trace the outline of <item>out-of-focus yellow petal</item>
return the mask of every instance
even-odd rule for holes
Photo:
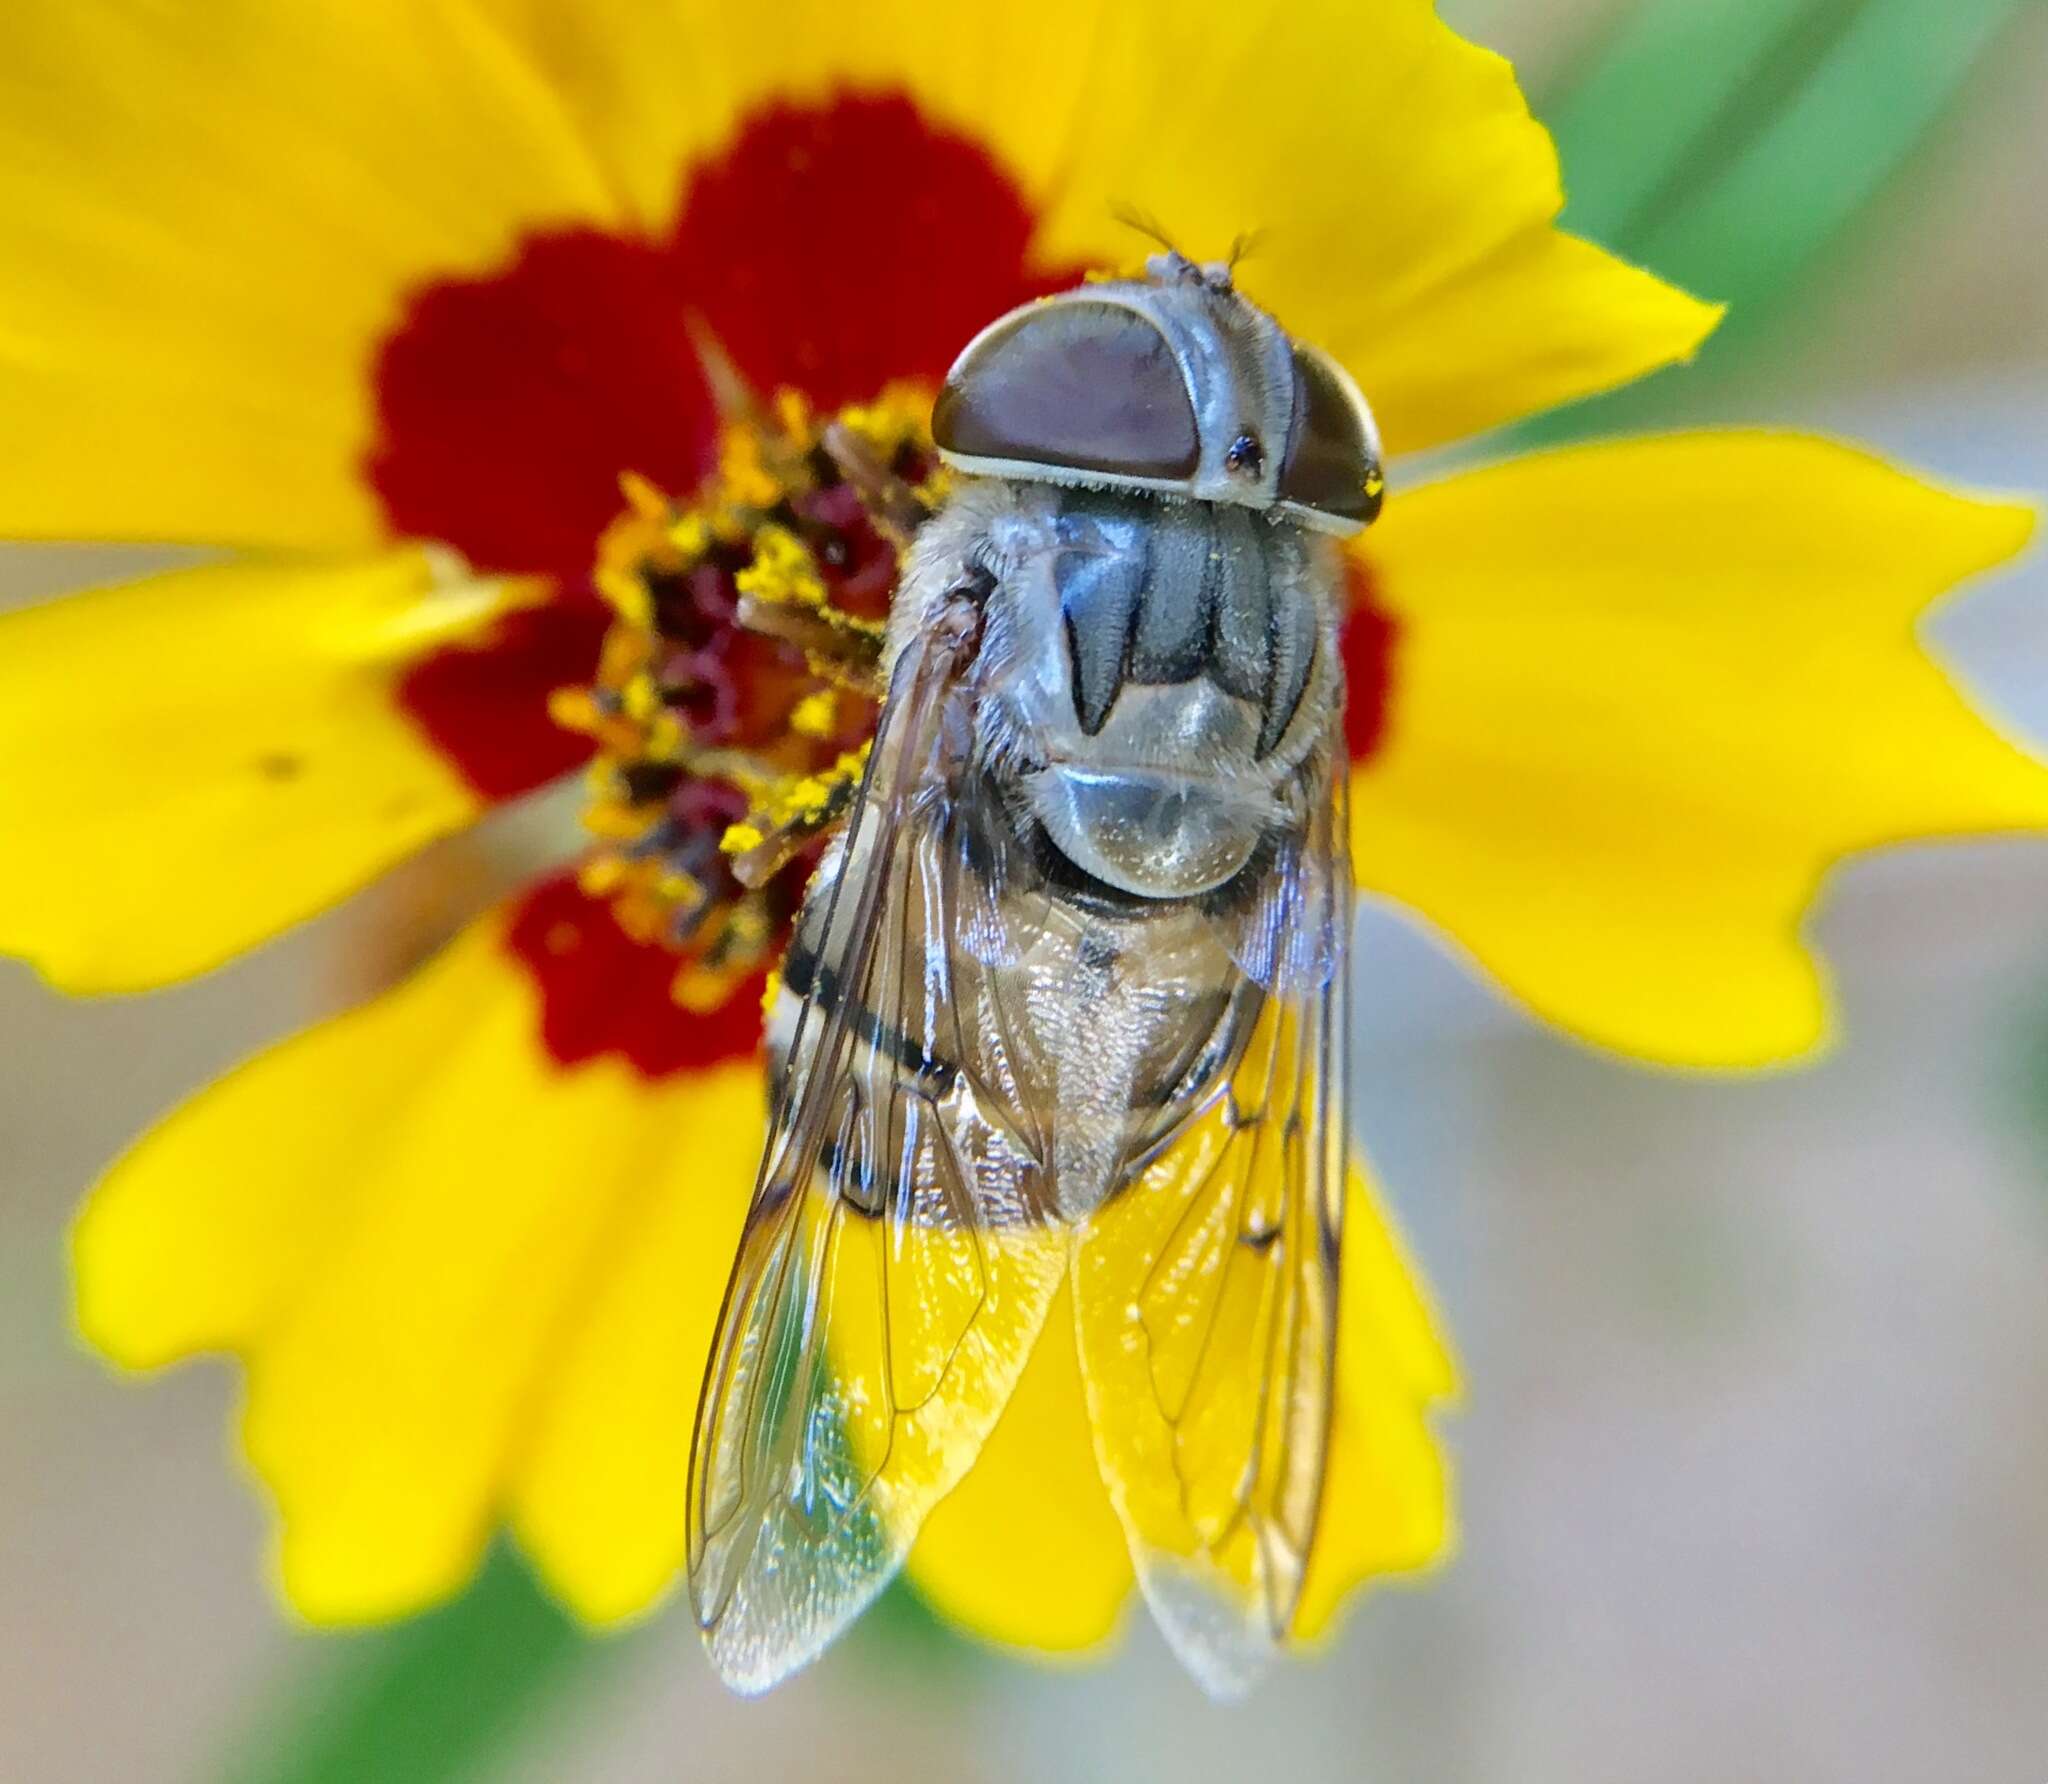
[[[358,546],[382,532],[359,469],[372,419],[371,355],[409,289],[428,279],[496,264],[528,229],[617,217],[618,203],[547,78],[469,5],[345,0],[208,0],[204,6],[68,2],[0,7],[0,464],[0,534],[270,545]]]
[[[76,595],[0,618],[0,829],[8,864],[0,879],[0,951],[23,955],[67,991],[136,990],[201,972],[337,900],[413,849],[475,817],[479,799],[392,701],[393,678],[421,653],[483,627],[509,598],[503,586],[440,579],[428,555],[412,549],[349,562],[228,562]]]
[[[1449,32],[1425,0],[1300,0],[1288,6],[1051,0],[936,10],[915,0],[849,7],[836,0],[798,0],[768,32],[742,10],[597,0],[570,10],[535,0],[492,0],[512,31],[552,73],[642,209],[674,206],[690,159],[713,151],[748,113],[775,99],[815,100],[840,87],[907,91],[927,117],[984,143],[1042,217],[1036,250],[1047,265],[1138,259],[1149,245],[1112,219],[1119,205],[1150,214],[1196,257],[1223,256],[1238,235],[1259,235],[1241,281],[1291,329],[1345,359],[1373,402],[1391,451],[1421,448],[1622,382],[1693,351],[1719,312],[1553,228],[1562,193],[1549,134],[1531,119],[1507,63]]]
[[[978,1463],[929,1518],[909,1559],[908,1574],[921,1595],[947,1618],[980,1638],[1046,1652],[1073,1653],[1097,1647],[1117,1631],[1133,1579],[1125,1542],[1100,1480],[1083,1400],[1068,1291],[1064,1287],[1050,1310],[1036,1349]]]
[[[114,1165],[85,1202],[73,1234],[78,1320],[87,1340],[122,1367],[150,1369],[206,1350],[251,1348],[289,1318],[298,1288],[368,1200],[376,1154],[388,1149],[391,1114],[423,1085],[423,1073],[455,1054],[472,1013],[503,995],[501,957],[472,938],[456,946],[391,993],[255,1057],[167,1117]]]
[[[1396,624],[1386,740],[1355,778],[1351,804],[1359,879],[1435,921],[1531,1011],[1594,1043],[1666,1063],[1737,1069],[1793,1058],[1823,1042],[1828,1022],[1824,980],[1799,931],[1828,867],[1846,853],[1893,841],[2048,825],[2048,770],[1986,725],[1914,639],[1915,617],[1946,589],[2016,553],[2033,524],[2027,509],[1944,493],[1861,452],[1811,437],[1731,430],[1550,452],[1444,481],[1393,500],[1367,546],[1378,600]]]
[[[622,1203],[588,1307],[555,1356],[531,1443],[518,1462],[510,1509],[514,1528],[549,1584],[576,1613],[594,1624],[616,1621],[647,1610],[677,1582],[687,1554],[686,1512],[691,1441],[706,1362],[765,1132],[764,1086],[759,1063],[744,1060],[661,1092],[669,1130],[667,1151],[646,1160],[647,1181]]]
[[[248,1361],[247,1452],[278,1504],[283,1587],[296,1608],[320,1621],[402,1614],[455,1588],[471,1572],[516,1477],[546,1454],[546,1419],[562,1407],[554,1373],[636,1242],[672,1218],[652,1197],[702,1198],[703,1245],[716,1256],[734,1221],[727,1169],[740,1139],[714,1123],[738,1118],[738,1091],[726,1080],[648,1082],[612,1058],[564,1071],[543,1052],[533,979],[504,947],[501,917],[480,923],[405,987],[258,1058],[172,1116],[114,1168],[84,1209],[75,1236],[80,1322],[88,1338],[119,1362],[145,1367],[204,1348],[233,1347]],[[593,1591],[598,1565],[537,1542],[552,1574]],[[659,1548],[660,1530],[614,1529],[621,1552]],[[705,1261],[675,1291],[687,1303],[724,1267]],[[687,1430],[692,1398],[686,1392],[672,1415]]]
[[[1443,1558],[1452,1540],[1449,1468],[1427,1418],[1430,1407],[1457,1394],[1456,1370],[1421,1290],[1420,1280],[1361,1173],[1353,1172],[1344,1239],[1337,1398],[1329,1465],[1317,1538],[1295,1624],[1296,1636],[1312,1642],[1330,1630],[1346,1598],[1374,1577],[1417,1570]]]

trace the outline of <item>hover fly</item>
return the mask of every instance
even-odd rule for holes
[[[1347,1134],[1343,1107],[1350,891],[1341,727],[1340,540],[1372,520],[1382,492],[1376,427],[1349,376],[1237,293],[1229,269],[1166,253],[1135,279],[1091,284],[1003,316],[965,348],[937,399],[932,432],[958,487],[915,536],[889,622],[887,697],[856,802],[807,893],[770,1017],[773,1121],[707,1374],[692,1462],[690,1592],[717,1668],[740,1691],[764,1690],[818,1654],[881,1590],[993,1428],[1066,1282],[1099,1464],[1154,1615],[1181,1658],[1213,1693],[1241,1691],[1288,1633],[1316,1529],[1330,1425]]]

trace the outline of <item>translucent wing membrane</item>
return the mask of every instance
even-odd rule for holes
[[[812,891],[789,962],[774,1034],[785,1060],[764,1160],[710,1362],[693,1453],[690,1590],[717,1667],[736,1689],[761,1691],[813,1657],[874,1597],[902,1562],[926,1514],[964,1474],[1005,1405],[1068,1263],[1069,1235],[1049,1219],[1042,1147],[1018,1132],[1005,1104],[967,1069],[963,1025],[996,1021],[988,968],[970,942],[988,929],[991,863],[966,861],[958,777],[967,744],[961,682],[974,645],[950,615],[901,658],[860,800],[838,859]]]
[[[1286,793],[1303,833],[1279,826],[1242,892],[1138,904],[1075,894],[1018,826],[1015,799],[973,751],[979,610],[965,595],[945,606],[898,660],[868,772],[843,839],[806,898],[770,1028],[780,1070],[769,1139],[707,1374],[692,1463],[690,1589],[716,1665],[736,1689],[761,1691],[813,1657],[862,1610],[903,1562],[926,1516],[971,1466],[1008,1400],[1069,1267],[1097,1456],[1154,1611],[1182,1657],[1213,1692],[1245,1686],[1290,1627],[1315,1533],[1330,1418],[1345,1143],[1340,1101],[1349,879],[1332,744]]]
[[[1282,863],[1282,895],[1271,902],[1272,935],[1238,995],[1259,1002],[1242,1051],[1220,1081],[1192,1095],[1193,1109],[1076,1236],[1075,1271],[1078,1339],[1098,1457],[1151,1608],[1180,1657],[1213,1694],[1232,1696],[1249,1686],[1285,1636],[1300,1595],[1319,1512],[1331,1418],[1347,1129],[1343,1109],[1350,898],[1342,779],[1324,764],[1316,813],[1297,857]]]

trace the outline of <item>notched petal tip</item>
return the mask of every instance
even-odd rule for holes
[[[1669,364],[1692,364],[1704,344],[1718,329],[1729,313],[1730,306],[1726,302],[1702,299],[1669,282],[1658,279],[1659,283],[1681,300],[1692,313],[1694,325],[1688,337],[1683,330],[1678,337],[1682,343],[1675,349]],[[1645,276],[1656,277],[1646,271]]]
[[[1987,722],[1916,639],[1916,621],[1961,582],[2010,560],[2033,533],[2030,507],[1943,490],[1866,451],[1805,434],[1733,428],[1560,448],[1440,481],[1395,504],[1370,544],[1376,592],[1403,628],[1397,725],[1353,785],[1360,878],[1432,918],[1521,1005],[1579,1039],[1647,1063],[1724,1073],[1810,1061],[1832,1038],[1826,978],[1803,928],[1834,864],[1891,842],[2048,829],[2048,767]]]
[[[1951,491],[1952,499],[1974,510],[1967,529],[1974,534],[1974,551],[1962,560],[1968,566],[1957,570],[1958,585],[1935,592],[1930,603],[1939,603],[1961,592],[1960,584],[1968,578],[1996,570],[2024,555],[2036,541],[2042,511],[2035,498],[2013,493]]]
[[[135,1251],[107,1208],[105,1179],[90,1191],[67,1233],[71,1292],[70,1315],[74,1336],[107,1363],[127,1373],[153,1372],[191,1353],[184,1343],[167,1341],[163,1333],[152,1329],[145,1281],[137,1279]]]

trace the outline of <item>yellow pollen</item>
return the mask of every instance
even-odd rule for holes
[[[840,703],[838,694],[832,688],[824,688],[802,698],[791,711],[790,727],[800,735],[815,738],[825,738],[832,735],[838,724]]]
[[[590,690],[578,687],[564,687],[553,690],[548,697],[548,710],[551,720],[560,727],[582,733],[593,732],[601,718]]]
[[[619,889],[626,878],[626,864],[616,856],[598,855],[585,860],[579,868],[577,879],[580,889],[590,896],[605,896]]]
[[[735,424],[727,429],[721,443],[719,474],[732,501],[764,510],[773,506],[783,494],[783,486],[766,465],[759,436],[744,424]]]
[[[583,892],[608,901],[625,933],[676,951],[675,1000],[693,1011],[723,1006],[738,978],[771,965],[799,901],[808,844],[842,819],[866,766],[867,746],[844,748],[871,724],[886,626],[877,608],[841,606],[836,588],[885,589],[892,556],[946,487],[929,438],[930,389],[893,383],[867,402],[820,414],[799,391],[780,390],[722,428],[714,472],[690,498],[678,499],[635,472],[619,477],[623,509],[599,539],[592,580],[612,615],[591,685],[553,692],[550,715],[594,743],[583,818],[592,845],[577,874]],[[872,524],[847,525],[849,489]]]
[[[654,606],[643,582],[621,570],[604,567],[595,572],[594,581],[600,594],[620,618],[636,626],[651,626]]]
[[[632,513],[643,519],[658,521],[667,520],[670,510],[669,498],[650,480],[635,472],[627,471],[620,474],[618,486]]]
[[[709,551],[713,541],[709,524],[701,514],[691,511],[678,518],[670,528],[668,534],[669,541],[680,555],[687,559],[699,558]]]
[[[784,526],[768,524],[756,536],[754,562],[738,574],[735,582],[740,593],[768,601],[823,607],[827,594],[809,549]]]
[[[646,828],[646,820],[629,807],[610,799],[602,799],[592,803],[585,811],[583,820],[586,828],[594,835],[607,840],[630,841],[640,836]]]
[[[659,693],[652,677],[643,673],[634,675],[627,683],[622,694],[624,709],[628,716],[643,723],[651,719],[659,708]]]
[[[707,1015],[713,1014],[723,1007],[732,990],[730,976],[724,972],[691,964],[680,969],[672,982],[672,995],[677,1003],[692,1014]]]
[[[656,717],[648,727],[644,743],[645,754],[654,761],[666,762],[674,760],[681,754],[685,740],[682,726],[672,713],[664,712]]]
[[[907,442],[914,446],[923,442],[931,400],[928,390],[920,384],[899,382],[888,385],[872,403],[848,406],[839,412],[838,421],[876,450],[886,460]]]
[[[777,391],[773,405],[777,422],[785,434],[793,439],[815,435],[817,431],[809,401],[800,391],[786,387]]]

